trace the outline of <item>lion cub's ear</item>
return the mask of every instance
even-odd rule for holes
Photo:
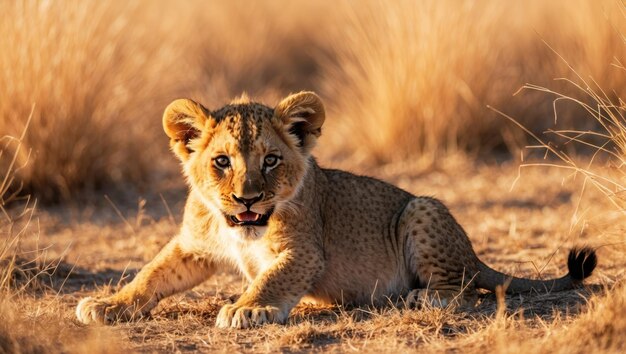
[[[177,99],[168,105],[163,114],[163,128],[165,132],[170,139],[170,146],[173,151],[182,161],[186,161],[193,150],[189,143],[193,139],[198,137],[209,119],[210,115],[208,110],[200,104],[190,99]]]
[[[315,93],[303,91],[289,96],[282,100],[276,107],[274,113],[275,117],[279,119],[283,126],[287,131],[295,140],[295,144],[301,148],[304,153],[308,153],[313,147],[317,139],[321,134],[321,128],[325,120],[325,111],[324,106],[321,100]]]

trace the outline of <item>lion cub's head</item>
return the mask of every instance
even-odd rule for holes
[[[309,154],[321,132],[321,127],[325,118],[324,106],[318,96],[311,92],[303,92],[286,97],[274,108],[242,99],[216,110],[212,111],[189,99],[177,99],[166,108],[163,118],[164,129],[170,140],[170,146],[183,165],[184,171],[193,193],[197,193],[206,205],[221,216],[230,227],[248,230],[247,234],[259,234],[253,229],[266,226],[270,217],[295,195],[302,181],[307,166]]]

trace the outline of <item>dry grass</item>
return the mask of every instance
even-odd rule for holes
[[[176,72],[172,50],[167,41],[161,41],[161,29],[154,25],[159,22],[147,8],[122,2],[42,2],[25,0],[0,4],[4,19],[0,25],[0,35],[3,39],[0,57],[0,95],[4,98],[0,103],[0,135],[18,136],[25,127],[29,114],[34,107],[29,129],[24,139],[17,161],[22,168],[17,172],[27,191],[35,191],[40,199],[67,199],[81,189],[93,189],[107,183],[127,181],[142,182],[151,171],[155,148],[148,148],[159,130],[158,119],[162,107],[176,91],[171,88]]]
[[[0,24],[0,95],[6,98],[0,102],[0,218],[0,352],[236,351],[287,352],[313,351],[440,352],[623,352],[626,348],[626,309],[624,219],[626,145],[624,43],[624,5],[615,1],[491,2],[317,2],[187,2],[184,7],[168,2],[40,2],[24,1],[0,3],[3,20]],[[500,297],[485,294],[476,308],[461,312],[448,309],[353,308],[301,306],[295,310],[287,326],[273,325],[243,332],[212,328],[219,308],[242,292],[242,279],[228,271],[187,293],[165,300],[149,320],[112,327],[87,327],[76,323],[73,312],[79,297],[113,292],[175,233],[186,191],[181,178],[171,181],[160,124],[161,109],[176,96],[191,96],[215,108],[243,90],[271,104],[289,91],[318,89],[329,106],[328,124],[317,152],[327,164],[357,166],[357,172],[375,175],[414,193],[433,195],[444,200],[467,230],[480,257],[495,268],[522,276],[551,277],[562,273],[566,248],[580,243],[599,247],[600,265],[590,288],[557,294]],[[547,168],[523,169],[516,181],[517,165],[486,166],[467,159],[455,160],[459,152],[515,151],[527,141],[525,132],[485,106],[489,105],[512,117],[540,140],[541,153],[548,149],[556,159],[541,164]],[[122,186],[105,200],[75,200],[76,192],[113,184]],[[34,199],[19,197],[19,191],[35,192],[39,199],[73,201],[56,207],[36,207]],[[157,182],[141,193],[129,187],[150,178]],[[584,145],[597,152],[591,155],[572,155]],[[547,129],[554,129],[548,138],[537,134]],[[527,89],[513,95],[525,83]]]
[[[189,69],[194,72],[193,79],[187,84],[192,96],[216,109],[243,91],[272,105],[288,93],[315,88],[317,75],[322,70],[319,56],[327,50],[327,31],[320,27],[332,21],[333,15],[328,13],[330,3],[320,3],[299,0],[287,2],[276,0],[253,2],[236,0],[227,2],[219,1],[199,1],[177,10],[187,21],[177,27],[175,35],[184,38],[184,51],[190,55]]]
[[[588,129],[594,122],[577,120],[578,105],[564,106],[558,126],[553,123],[551,97],[529,91],[512,96],[523,84],[530,83],[558,90],[564,87],[555,77],[569,76],[568,69],[542,40],[563,56],[584,76],[591,75],[605,88],[620,94],[626,82],[610,65],[614,57],[624,57],[622,5],[615,1],[533,1],[516,4],[443,1],[381,3],[374,1],[352,3],[318,2],[190,2],[181,7],[167,2],[41,2],[27,0],[0,4],[6,19],[0,26],[3,41],[0,56],[0,95],[6,98],[0,104],[0,135],[18,136],[34,106],[32,121],[17,165],[32,161],[18,172],[27,190],[46,200],[68,199],[82,189],[131,183],[139,185],[151,177],[159,177],[166,148],[158,121],[164,106],[175,97],[190,96],[216,107],[244,91],[271,104],[290,91],[309,89],[321,91],[331,113],[318,153],[326,159],[351,157],[354,161],[385,162],[401,158],[422,159],[429,165],[448,152],[488,152],[506,147],[515,152],[525,141],[520,131],[486,108],[487,103],[517,118],[536,133],[549,128]],[[564,93],[574,97],[578,92],[566,88]]]
[[[221,330],[213,327],[219,308],[242,292],[241,278],[231,273],[220,274],[192,291],[164,300],[150,320],[112,327],[87,327],[77,324],[72,311],[81,296],[106,294],[119,288],[123,272],[132,274],[155,254],[176,228],[158,208],[160,200],[149,197],[141,212],[128,208],[121,211],[124,221],[114,214],[110,205],[92,206],[68,220],[57,209],[39,211],[40,244],[51,244],[46,250],[48,259],[63,258],[63,262],[53,261],[54,274],[37,267],[41,286],[24,291],[8,301],[8,316],[25,325],[19,331],[9,332],[14,341],[23,340],[26,346],[38,343],[57,343],[71,352],[76,344],[72,336],[87,336],[90,349],[111,347],[97,338],[118,338],[123,348],[144,351],[246,351],[263,352],[308,350],[338,352],[355,350],[385,352],[420,350],[431,352],[460,351],[474,353],[486,351],[508,352],[514,349],[550,352],[554,343],[564,343],[564,348],[575,348],[576,342],[587,351],[609,351],[621,343],[623,332],[620,317],[621,287],[612,285],[615,279],[623,279],[625,245],[621,244],[624,224],[617,215],[606,212],[608,201],[601,193],[588,193],[588,225],[582,231],[564,222],[578,203],[578,188],[574,183],[560,184],[566,173],[527,170],[512,192],[507,192],[515,178],[517,167],[511,163],[508,167],[450,167],[437,173],[423,174],[399,163],[379,172],[378,177],[387,179],[415,193],[426,191],[446,200],[469,233],[481,258],[494,267],[519,275],[549,277],[562,274],[566,247],[586,242],[596,245],[612,244],[610,248],[600,248],[600,268],[589,283],[606,284],[608,290],[596,285],[579,291],[542,295],[506,297],[506,311],[493,295],[484,295],[478,307],[462,312],[427,308],[416,311],[388,307],[374,308],[367,307],[357,308],[303,306],[295,310],[287,326],[274,325],[252,330]],[[184,192],[168,198],[176,216],[182,211],[176,200],[184,198]],[[593,325],[610,329],[614,332],[583,332],[592,319]],[[23,249],[32,249],[34,240],[23,237]],[[35,326],[33,320],[49,324],[45,330]],[[569,330],[580,327],[575,337],[570,337]],[[601,343],[614,340],[610,347]],[[618,312],[607,314],[614,306]]]
[[[8,299],[4,298],[0,299],[0,315],[2,319],[0,326],[0,353],[32,354],[30,353],[117,353],[122,347],[122,342],[116,334],[115,329],[103,328],[97,329],[81,327],[72,324],[65,309],[67,305],[60,302],[58,298],[42,298],[34,302],[32,298],[20,298],[14,296]]]
[[[614,57],[624,57],[626,49],[617,29],[624,29],[624,22],[619,13],[623,6],[613,1],[573,1],[508,3],[484,1],[460,3],[456,1],[419,2],[407,1],[390,3],[373,1],[347,7],[347,20],[337,29],[333,44],[338,61],[323,73],[327,97],[340,97],[333,104],[335,152],[345,155],[351,152],[365,160],[388,161],[395,159],[420,158],[432,162],[447,152],[462,150],[485,152],[508,145],[511,150],[524,145],[523,134],[499,116],[485,109],[486,105],[494,106],[514,116],[536,133],[556,126],[552,118],[552,99],[545,95],[528,93],[512,96],[523,85],[530,82],[555,89],[562,86],[551,79],[568,74],[568,69],[542,40],[571,62],[585,76],[590,75],[610,89],[623,92],[626,82],[610,65]],[[559,127],[586,129],[576,117],[580,110],[575,105],[563,107]],[[565,92],[577,96],[577,90],[571,89]]]
[[[118,352],[122,342],[115,337],[113,329],[95,330],[72,325],[66,310],[67,306],[59,294],[65,282],[73,271],[73,267],[62,264],[59,260],[53,261],[47,259],[47,250],[39,247],[39,235],[33,224],[38,222],[33,219],[35,205],[29,197],[16,198],[19,187],[9,188],[14,183],[16,170],[14,163],[10,163],[0,176],[1,183],[0,188],[0,229],[2,236],[0,243],[0,319],[0,353],[47,353],[51,352],[80,353],[86,352],[111,353]],[[19,138],[4,137],[12,143],[14,148],[0,150],[1,155],[10,152],[14,153],[8,160],[15,162],[21,151],[23,141]],[[23,242],[29,242],[31,248],[22,246]],[[11,209],[5,208],[9,203],[13,204]]]
[[[573,97],[561,91],[557,91],[536,85],[528,85],[523,88],[541,92],[554,97],[554,115],[556,120],[563,112],[556,106],[561,102],[568,102],[579,107],[582,113],[579,117],[584,118],[593,123],[597,128],[593,130],[583,130],[573,129],[548,131],[552,136],[566,141],[566,144],[581,146],[594,151],[585,162],[581,162],[579,157],[574,155],[552,143],[551,139],[539,137],[508,115],[503,115],[511,120],[531,136],[539,144],[531,147],[544,151],[546,156],[554,159],[557,163],[549,161],[540,165],[551,166],[567,169],[584,176],[584,183],[593,186],[603,193],[614,205],[619,210],[626,210],[626,170],[626,102],[616,92],[603,89],[593,78],[586,79],[581,76],[570,66],[578,80],[564,80],[586,98]],[[620,71],[615,73],[626,78],[626,68],[616,57],[614,67]],[[525,167],[538,165],[538,163],[521,165]]]
[[[550,167],[570,172],[570,178],[582,177],[581,201],[589,186],[604,197],[604,201],[612,204],[615,213],[605,211],[606,214],[614,214],[612,232],[605,228],[603,244],[614,254],[610,258],[624,256],[625,243],[623,237],[624,224],[622,220],[626,204],[624,193],[626,189],[626,104],[624,100],[626,91],[605,88],[606,81],[600,82],[591,76],[582,74],[566,56],[558,55],[570,72],[571,79],[562,79],[567,89],[553,89],[539,85],[526,85],[524,89],[539,92],[553,98],[553,113],[555,120],[571,112],[561,107],[563,103],[577,108],[580,114],[577,118],[583,118],[596,129],[582,130],[574,128],[550,131],[552,138],[558,138],[570,145],[581,146],[594,152],[585,159],[571,154],[568,150],[554,144],[551,138],[540,138],[522,123],[499,111],[495,111],[508,118],[529,134],[538,145],[531,147],[544,151],[549,160],[542,163],[533,162],[521,165],[521,167]],[[499,317],[486,330],[476,334],[480,341],[490,343],[496,351],[505,353],[532,352],[571,353],[599,352],[618,353],[626,350],[626,321],[622,315],[626,309],[626,288],[622,275],[605,290],[606,295],[595,297],[588,302],[586,312],[578,318],[564,325],[560,315],[551,322],[544,322],[540,328],[528,328],[526,322]],[[626,77],[626,68],[623,63],[624,55],[613,57],[614,83]],[[590,216],[577,209],[572,219],[573,225]],[[538,341],[528,341],[540,332],[543,338]],[[622,20],[626,19],[626,12],[621,12]],[[623,36],[621,46],[626,45]],[[619,236],[610,235],[617,231]]]
[[[160,169],[154,158],[166,154],[166,144],[154,144],[162,138],[160,120],[163,108],[175,97],[190,95],[209,103],[220,101],[246,90],[261,96],[275,98],[289,90],[300,90],[309,87],[309,83],[301,79],[317,69],[300,41],[308,41],[308,35],[292,35],[298,31],[314,33],[312,20],[307,30],[305,16],[274,16],[275,11],[286,10],[297,14],[299,4],[284,5],[278,2],[261,5],[238,2],[190,3],[187,7],[161,2],[127,4],[123,1],[102,2],[54,2],[20,1],[2,3],[0,9],[6,19],[0,25],[0,34],[3,39],[0,57],[0,96],[7,98],[0,103],[0,134],[16,136],[22,131],[33,108],[32,120],[17,163],[24,166],[18,175],[26,190],[35,192],[43,200],[66,200],[82,189],[88,190],[115,183],[142,183]],[[232,25],[233,21],[240,23],[256,23],[258,30],[251,34]],[[175,13],[181,16],[163,16]]]

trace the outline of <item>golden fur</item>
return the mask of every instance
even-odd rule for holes
[[[341,171],[321,169],[310,155],[325,119],[324,107],[318,96],[309,91],[288,96],[274,108],[252,102],[243,97],[220,109],[212,111],[193,101],[184,99],[174,101],[164,110],[163,125],[173,151],[181,161],[190,189],[180,233],[127,285],[116,294],[102,299],[84,298],[78,305],[76,312],[81,322],[113,323],[118,320],[130,320],[147,314],[162,298],[190,288],[207,279],[222,264],[234,265],[251,283],[237,301],[220,309],[216,326],[242,328],[271,323],[285,323],[293,306],[304,300],[329,303],[380,303],[392,299],[402,299],[411,305],[426,301],[437,306],[463,303],[471,298],[475,288],[493,289],[509,280],[509,291],[565,289],[580,283],[595,267],[595,255],[588,249],[570,259],[570,274],[556,280],[544,281],[510,278],[484,265],[476,256],[468,238],[444,205],[435,199],[415,196],[382,181]]]

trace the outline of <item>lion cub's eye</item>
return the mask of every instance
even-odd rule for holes
[[[214,158],[214,162],[215,166],[221,169],[224,169],[229,167],[230,165],[230,160],[227,156],[223,155],[221,155]]]
[[[264,159],[264,167],[270,168],[275,167],[278,163],[280,159],[280,157],[273,154],[268,154]]]

